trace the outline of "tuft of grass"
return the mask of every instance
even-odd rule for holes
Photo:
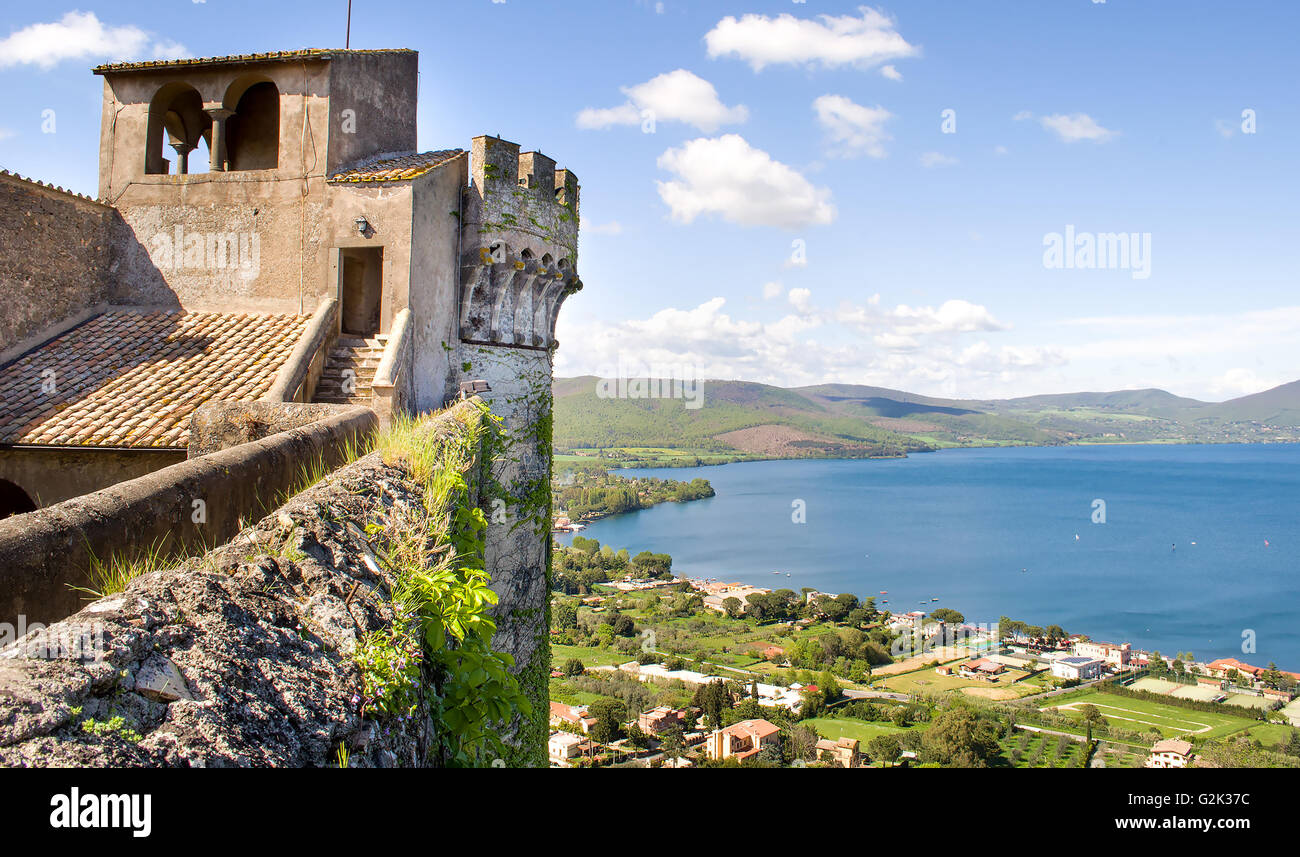
[[[128,584],[136,578],[167,567],[177,561],[175,556],[165,549],[165,537],[157,540],[147,548],[137,552],[114,555],[102,561],[91,552],[87,586],[69,586],[72,590],[84,593],[88,596],[86,600],[95,600],[124,592]]]

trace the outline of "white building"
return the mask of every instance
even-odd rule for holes
[[[1052,675],[1059,678],[1086,681],[1100,678],[1106,665],[1105,661],[1099,659],[1079,656],[1068,656],[1055,659],[1052,664]]]
[[[1193,758],[1193,746],[1190,742],[1180,739],[1167,739],[1157,742],[1152,748],[1151,753],[1143,765],[1147,768],[1183,768],[1188,766]]]
[[[563,764],[579,755],[584,739],[577,735],[565,732],[557,732],[551,734],[548,741],[548,754],[551,762]]]

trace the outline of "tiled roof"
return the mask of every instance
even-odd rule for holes
[[[99,315],[0,368],[0,444],[94,447],[181,448],[188,444],[190,415],[204,402],[254,400],[266,392],[303,333],[309,319],[303,316],[169,312],[148,313],[114,310]]]
[[[452,149],[387,157],[363,162],[333,174],[329,179],[329,183],[362,183],[404,181],[416,178],[464,154],[464,150]]]
[[[97,66],[93,70],[95,74],[115,72],[181,67],[233,65],[266,62],[281,62],[330,59],[334,55],[402,53],[413,53],[408,49],[357,50],[328,49],[302,49],[298,50],[210,57],[110,63]]]

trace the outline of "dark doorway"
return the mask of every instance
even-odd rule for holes
[[[17,485],[9,481],[0,479],[0,520],[15,515],[35,511],[37,507],[24,490]]]
[[[341,293],[341,327],[344,334],[359,336],[372,336],[379,333],[381,313],[383,254],[382,248],[346,248],[341,251],[340,267]]]

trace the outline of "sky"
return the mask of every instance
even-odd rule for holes
[[[1300,379],[1300,220],[1296,168],[1300,142],[1299,5],[1292,2],[1177,0],[901,0],[879,5],[813,0],[436,0],[432,2],[354,0],[351,47],[420,50],[419,147],[467,147],[473,135],[492,133],[549,154],[582,180],[581,293],[569,299],[559,321],[556,373],[736,378],[788,386],[833,382],[869,384],[937,396],[985,398],[1059,392],[1157,387],[1205,400],[1222,400]],[[0,167],[94,195],[102,84],[89,70],[98,62],[342,46],[347,0],[5,3],[0,21]]]

